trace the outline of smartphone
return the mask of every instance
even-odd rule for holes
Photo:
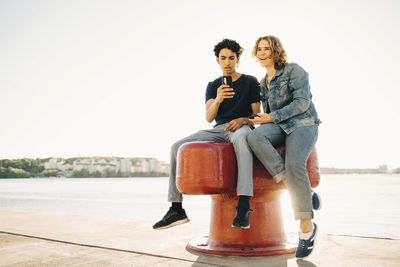
[[[229,85],[230,88],[233,88],[232,76],[223,76],[223,84],[228,85]]]
[[[259,115],[255,114],[252,115],[248,117],[248,118],[252,119],[260,117]]]

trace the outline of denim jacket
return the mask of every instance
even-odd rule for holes
[[[316,110],[312,102],[312,96],[310,91],[310,87],[308,79],[308,73],[296,63],[288,63],[282,68],[277,70],[268,87],[264,76],[260,83],[261,93],[261,99],[265,113],[269,113],[272,120],[277,124],[288,134],[292,132],[296,129],[302,126],[316,126],[320,124]]]

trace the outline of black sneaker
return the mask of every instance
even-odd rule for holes
[[[157,229],[157,230],[169,228],[178,225],[185,223],[190,221],[186,214],[184,208],[180,211],[175,211],[170,208],[163,218],[160,221],[153,225],[153,229]]]
[[[240,208],[236,207],[236,216],[233,221],[232,226],[232,227],[237,228],[245,229],[249,229],[250,227],[249,221],[250,213],[252,210],[248,208]]]
[[[312,199],[312,205],[314,210],[320,210],[322,206],[322,202],[320,197],[319,194],[314,191],[313,190]]]

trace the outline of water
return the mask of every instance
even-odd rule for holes
[[[168,178],[152,178],[68,179],[43,178],[39,179],[0,179],[0,208],[48,213],[84,215],[122,220],[135,220],[152,224],[163,216],[169,206],[166,200],[166,193],[168,182]],[[400,175],[322,175],[320,184],[316,189],[322,197],[323,205],[321,210],[315,212],[315,220],[319,225],[320,231],[324,233],[344,235],[400,239]],[[184,196],[184,206],[193,224],[209,225],[210,201],[209,196]],[[297,223],[293,219],[288,196],[285,191],[282,199],[285,225],[289,232],[297,232]]]

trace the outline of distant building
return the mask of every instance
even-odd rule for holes
[[[161,163],[160,161],[158,167],[156,171],[160,173],[169,173],[170,169],[170,167],[169,163],[161,161]]]
[[[146,160],[142,159],[143,160],[138,161],[134,164],[133,168],[132,168],[134,173],[141,172],[148,172],[148,164]]]
[[[58,159],[54,158],[50,158],[47,162],[44,163],[44,168],[47,169],[57,169],[57,165]]]
[[[116,170],[116,164],[113,162],[107,162],[106,160],[102,159],[101,160],[97,160],[93,163],[89,165],[89,172],[93,172],[97,171],[101,173],[103,173],[107,170],[106,169],[112,170]]]
[[[44,168],[47,169],[56,169],[62,171],[67,171],[72,169],[72,165],[68,164],[62,164],[64,163],[60,160],[56,158],[51,158],[46,162],[44,164]]]
[[[119,171],[122,173],[127,174],[131,173],[132,162],[131,161],[129,158],[123,158],[119,160],[120,165],[119,167]]]
[[[45,169],[56,169],[60,171],[65,174],[69,174],[73,171],[78,171],[84,169],[91,173],[95,172],[99,172],[104,174],[108,171],[120,172],[125,175],[137,172],[145,173],[154,172],[165,173],[169,173],[169,163],[165,162],[161,162],[154,158],[143,158],[137,161],[133,165],[131,158],[120,158],[109,162],[104,159],[96,160],[93,163],[86,158],[74,160],[73,164],[63,164],[62,160],[55,158],[51,158],[43,164]]]
[[[77,160],[73,162],[73,170],[75,171],[84,169],[89,170],[90,162],[86,159],[79,159],[81,160]]]
[[[170,169],[168,164],[159,162],[157,159],[153,158],[145,158],[136,162],[132,168],[132,172],[141,172],[145,173],[152,172],[164,172],[160,170]]]

